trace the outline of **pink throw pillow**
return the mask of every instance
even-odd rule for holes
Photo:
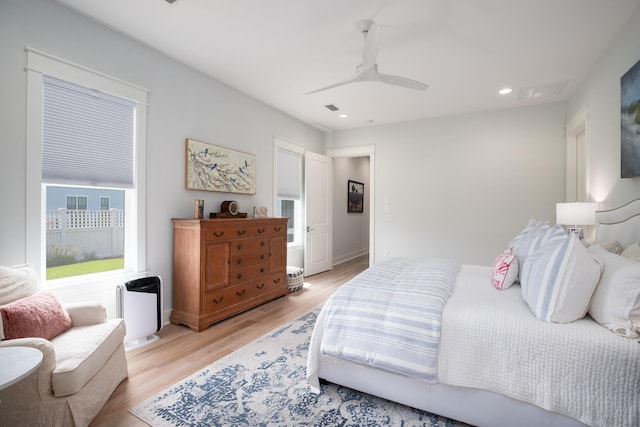
[[[518,272],[518,265],[516,256],[515,256],[510,248],[497,256],[492,266],[491,278],[492,282],[497,289],[502,290],[509,288],[516,280]]]
[[[52,292],[40,292],[5,305],[0,306],[0,314],[2,318],[5,339],[12,339],[30,337],[40,337],[48,340],[62,333],[71,328],[72,324],[71,318],[58,299]]]

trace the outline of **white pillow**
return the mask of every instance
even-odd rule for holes
[[[518,260],[518,264],[522,266],[526,258],[539,244],[540,240],[549,229],[549,222],[538,222],[532,217],[525,228],[515,237],[511,241],[508,246],[516,256]]]
[[[508,245],[508,248],[512,248],[518,244],[527,234],[538,229],[542,223],[537,221],[533,216],[528,222],[524,229],[516,236],[512,239]]]
[[[616,334],[630,338],[640,337],[640,263],[630,260],[609,252],[595,243],[589,248],[589,252],[601,261],[604,267],[602,275],[595,291],[589,313],[593,319]]]
[[[600,276],[600,266],[590,254],[582,242],[574,234],[568,235],[564,231],[560,234],[561,226],[555,225],[556,230],[548,234],[554,237],[547,240],[532,253],[527,256],[520,272],[520,280],[523,297],[536,317],[547,321],[562,323],[571,322],[581,318],[587,313],[591,299]]]
[[[538,229],[527,234],[524,238],[513,250],[518,259],[519,266],[522,267],[528,256],[536,252],[537,250],[550,242],[560,238],[564,238],[567,234],[565,230],[559,225],[551,227],[545,221]]]
[[[620,255],[624,249],[624,248],[620,242],[616,241],[611,241],[613,242],[598,242],[598,243],[601,247],[609,252]]]
[[[506,289],[512,286],[516,281],[518,272],[518,263],[516,258],[511,249],[508,249],[500,254],[499,254],[492,265],[491,280],[495,287],[500,290]]]
[[[0,265],[0,305],[7,304],[21,298],[29,296],[35,293],[38,289],[38,282],[33,267],[27,264],[22,264],[6,267]]]
[[[630,259],[636,261],[640,261],[640,246],[637,242],[630,245],[626,248],[624,249],[620,255],[628,259]]]

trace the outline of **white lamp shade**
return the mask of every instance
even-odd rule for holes
[[[564,225],[582,225],[580,226],[593,225],[596,223],[595,213],[597,208],[597,203],[589,202],[575,202],[571,203],[556,203],[556,223]]]

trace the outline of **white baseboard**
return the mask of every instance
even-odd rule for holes
[[[336,258],[334,258],[333,262],[333,266],[343,263],[358,257],[369,253],[369,249],[368,248],[364,248],[364,249],[346,254]]]

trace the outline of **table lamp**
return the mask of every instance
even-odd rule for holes
[[[569,203],[556,203],[556,223],[566,226],[569,233],[576,233],[581,240],[584,238],[584,226],[593,225],[596,223],[595,213],[597,208],[597,203],[593,202],[573,202]]]

